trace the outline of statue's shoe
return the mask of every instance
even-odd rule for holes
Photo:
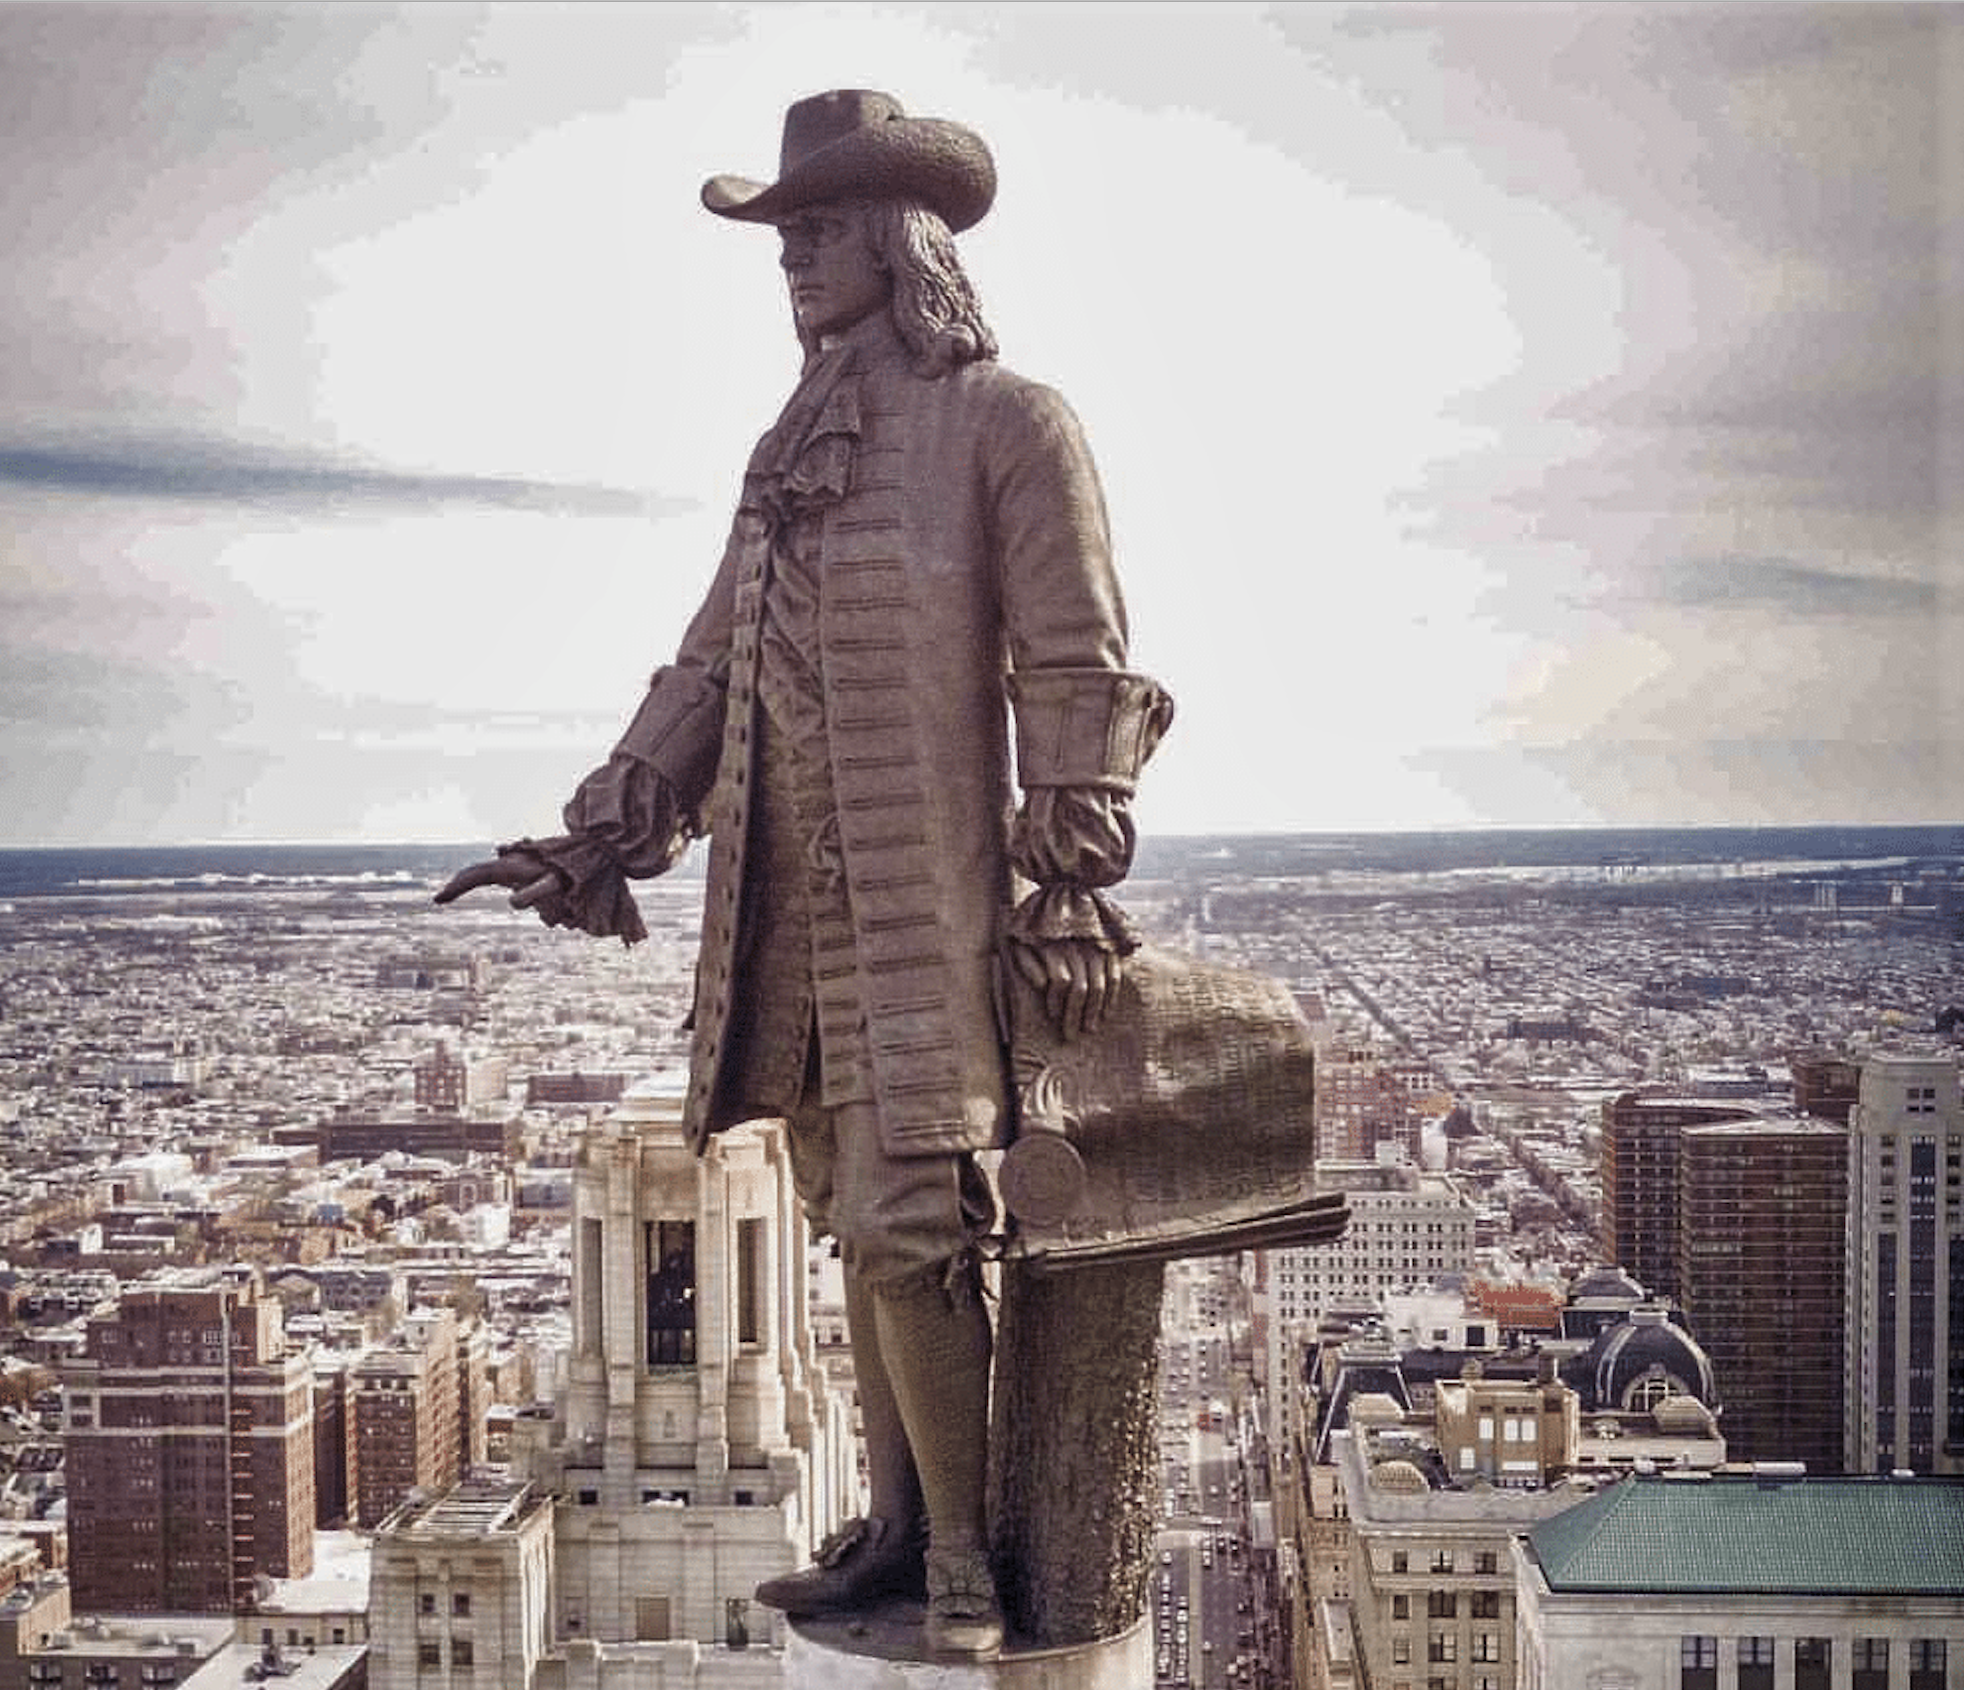
[[[813,1567],[764,1581],[755,1589],[755,1599],[794,1618],[809,1618],[865,1609],[891,1599],[923,1600],[927,1594],[924,1570],[925,1528],[900,1529],[876,1516],[853,1520],[822,1542]]]
[[[981,1549],[929,1550],[926,1565],[927,1603],[923,1634],[929,1654],[935,1657],[981,1661],[994,1659],[1001,1652],[1004,1636],[1004,1620],[988,1559]]]

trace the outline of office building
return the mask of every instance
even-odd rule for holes
[[[1810,1474],[1837,1474],[1842,1468],[1844,1229],[1847,1180],[1847,1131],[1831,1122],[1772,1117],[1684,1127],[1680,1135],[1679,1294],[1687,1321],[1709,1356],[1723,1407],[1721,1426],[1734,1459],[1804,1462]]]
[[[1679,1135],[1683,1127],[1750,1117],[1759,1112],[1750,1105],[1734,1100],[1629,1091],[1604,1103],[1601,1167],[1603,1249],[1607,1261],[1626,1272],[1656,1298],[1678,1298]]]
[[[313,1125],[275,1131],[275,1142],[314,1143],[322,1163],[345,1160],[371,1161],[393,1153],[463,1162],[473,1156],[485,1156],[508,1166],[520,1157],[519,1129],[515,1120],[431,1114],[388,1118],[335,1116]]]
[[[568,1073],[535,1073],[527,1076],[525,1101],[528,1108],[558,1106],[610,1106],[619,1102],[627,1087],[629,1076],[616,1072],[583,1073],[576,1070]]]
[[[1574,1393],[1558,1382],[1490,1381],[1475,1377],[1442,1391],[1434,1423],[1416,1424],[1383,1396],[1364,1394],[1351,1404],[1348,1427],[1330,1440],[1349,1552],[1348,1594],[1317,1595],[1298,1616],[1296,1682],[1328,1690],[1400,1685],[1438,1690],[1502,1690],[1513,1683],[1514,1623],[1510,1537],[1583,1499],[1588,1490],[1563,1478],[1574,1459],[1579,1425]]]
[[[548,1627],[555,1571],[552,1500],[527,1484],[481,1479],[464,1481],[440,1496],[407,1501],[377,1534],[371,1564],[369,1684],[375,1688],[462,1683],[516,1690],[532,1685],[552,1642]]]
[[[1513,1605],[1507,1537],[1634,1469],[1713,1471],[1727,1455],[1711,1406],[1711,1372],[1695,1339],[1633,1292],[1614,1321],[1526,1345],[1500,1341],[1488,1318],[1440,1293],[1387,1299],[1385,1323],[1397,1335],[1321,1333],[1307,1415],[1315,1423],[1280,1466],[1276,1483],[1280,1602],[1295,1690],[1339,1690],[1402,1685],[1408,1690],[1512,1690]],[[1604,1303],[1604,1274],[1577,1282],[1586,1303]]]
[[[124,1617],[108,1620],[89,1613],[68,1617],[66,1584],[56,1575],[34,1593],[20,1592],[25,1601],[0,1603],[0,1690],[163,1690],[181,1684],[191,1686],[241,1683],[237,1674],[226,1675],[226,1655],[235,1648],[232,1620],[172,1614],[166,1627],[148,1618]],[[307,1690],[346,1685],[349,1680],[322,1678]]]
[[[413,1098],[418,1110],[454,1115],[504,1102],[508,1088],[509,1062],[502,1056],[469,1055],[453,1051],[447,1043],[441,1041],[413,1067]]]
[[[1864,1063],[1848,1137],[1846,1462],[1850,1472],[1964,1473],[1964,1103],[1960,1102],[1959,1062],[1953,1057],[1877,1056]]]
[[[1274,1447],[1287,1448],[1293,1436],[1306,1350],[1320,1321],[1336,1306],[1374,1308],[1385,1294],[1428,1286],[1441,1275],[1467,1273],[1474,1263],[1474,1202],[1451,1176],[1422,1172],[1406,1161],[1318,1163],[1318,1186],[1345,1191],[1351,1219],[1343,1237],[1330,1245],[1263,1252],[1254,1287],[1258,1358],[1271,1420],[1266,1432]]]
[[[1796,1114],[1835,1121],[1847,1126],[1858,1097],[1862,1063],[1846,1058],[1820,1053],[1806,1053],[1791,1058],[1789,1064],[1793,1087],[1793,1109]]]

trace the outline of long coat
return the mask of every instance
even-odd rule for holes
[[[995,1006],[994,966],[1012,896],[1010,706],[1017,676],[1050,671],[1080,703],[1015,723],[1024,752],[1023,784],[1055,784],[1109,767],[1113,723],[1099,697],[1124,690],[1127,633],[1101,489],[1077,420],[1057,393],[985,361],[931,379],[915,374],[884,315],[852,331],[850,355],[811,436],[847,453],[850,471],[822,518],[817,629],[827,741],[876,1101],[890,1153],[933,1153],[1000,1145],[1007,1131],[1005,1059]],[[747,1113],[728,1083],[733,1019],[744,1015],[743,938],[750,900],[772,895],[745,870],[756,761],[758,629],[772,551],[769,518],[746,496],[707,597],[621,749],[649,757],[703,818],[711,837],[685,1125],[697,1144]]]

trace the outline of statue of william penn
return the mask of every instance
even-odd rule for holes
[[[1100,484],[1076,418],[1056,392],[1005,370],[951,239],[988,213],[997,181],[988,147],[965,126],[907,115],[890,95],[846,89],[799,101],[787,112],[777,181],[711,178],[701,199],[717,216],[775,228],[803,362],[797,386],[750,456],[729,541],[704,602],[608,759],[573,792],[560,837],[522,840],[452,878],[438,902],[496,884],[548,922],[633,941],[644,933],[625,881],[667,870],[695,836],[711,838],[685,1125],[696,1141],[750,1118],[785,1119],[800,1196],[816,1229],[838,1239],[870,1470],[869,1513],[825,1545],[814,1567],[761,1586],[758,1598],[798,1618],[846,1612],[899,1596],[926,1601],[926,1643],[937,1654],[986,1658],[1000,1647],[1004,1621],[989,1567],[984,1515],[991,1326],[979,1288],[979,1242],[995,1225],[993,1198],[974,1153],[1004,1145],[1013,1123],[996,970],[1014,966],[1066,1037],[1099,1023],[1134,939],[1100,892],[1130,868],[1134,781],[1172,712],[1163,690],[1131,669]]]

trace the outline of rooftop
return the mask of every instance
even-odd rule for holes
[[[1528,1546],[1551,1590],[1580,1592],[1964,1595],[1964,1481],[1930,1478],[1717,1476],[1690,1481],[1638,1475],[1540,1524],[1528,1534]]]
[[[309,1577],[273,1579],[271,1594],[262,1596],[257,1605],[261,1613],[313,1614],[367,1611],[369,1595],[370,1540],[367,1534],[344,1530],[315,1532],[315,1566]]]
[[[1782,1114],[1721,1122],[1705,1123],[1683,1129],[1683,1136],[1690,1139],[1808,1137],[1841,1139],[1847,1137],[1847,1128],[1839,1122],[1812,1117]]]
[[[404,1537],[417,1536],[484,1538],[514,1529],[543,1505],[545,1498],[526,1483],[471,1479],[461,1482],[439,1497],[418,1499],[406,1504],[393,1518],[393,1530]]]
[[[268,1686],[278,1690],[334,1690],[363,1681],[368,1644],[327,1644],[281,1651],[276,1669],[268,1672],[263,1646],[235,1641],[222,1648],[192,1676],[181,1681],[185,1690],[259,1690]]]

